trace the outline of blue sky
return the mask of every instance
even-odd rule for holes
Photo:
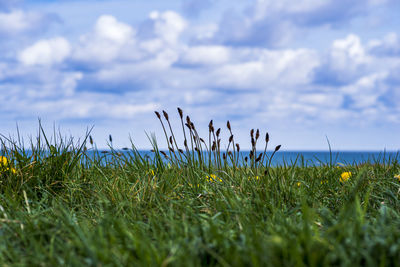
[[[334,150],[400,150],[400,112],[400,17],[400,2],[396,0],[280,0],[170,0],[113,0],[46,1],[0,0],[0,134],[16,135],[16,123],[24,136],[36,136],[39,117],[50,133],[54,124],[65,134],[78,138],[83,136],[87,127],[94,126],[92,134],[99,148],[106,146],[107,136],[112,133],[115,146],[121,147],[130,145],[129,135],[138,148],[150,148],[146,134],[155,133],[161,146],[165,146],[161,128],[153,111],[168,110],[175,128],[179,126],[176,108],[181,107],[192,119],[203,134],[207,133],[209,120],[214,119],[215,126],[225,129],[226,120],[230,120],[235,136],[244,149],[250,147],[249,130],[255,128],[270,132],[272,145],[281,144],[288,150],[328,150],[327,136]]]

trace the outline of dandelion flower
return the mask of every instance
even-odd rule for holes
[[[340,181],[340,182],[344,183],[345,182],[349,181],[348,180],[352,175],[352,173],[350,172],[344,172],[341,174]]]

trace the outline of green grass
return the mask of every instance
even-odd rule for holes
[[[112,148],[107,157],[96,149],[89,135],[81,143],[54,135],[51,141],[40,127],[40,135],[26,147],[21,139],[1,138],[2,154],[9,162],[7,166],[1,166],[0,185],[0,266],[56,266],[60,265],[79,266],[215,266],[333,266],[400,266],[400,182],[395,177],[400,171],[397,159],[392,159],[384,164],[376,162],[338,167],[328,164],[316,167],[301,165],[293,166],[269,167],[269,158],[256,161],[257,156],[237,160],[238,150],[224,155],[218,145],[196,150],[201,141],[196,137],[191,148],[190,135],[195,136],[194,129],[189,129],[187,146],[180,153],[175,141],[170,142],[166,126],[166,135],[171,149],[163,155],[152,138],[155,156],[151,158],[143,158],[134,147],[122,154]],[[352,176],[345,182],[339,182],[342,172],[351,172]],[[215,160],[198,157],[203,152],[215,156]],[[213,129],[210,128],[210,143],[213,143]],[[90,150],[95,151],[94,156],[87,156]]]

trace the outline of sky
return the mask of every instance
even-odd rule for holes
[[[226,121],[230,120],[235,140],[245,149],[250,147],[250,129],[260,129],[262,136],[269,132],[272,146],[280,144],[284,150],[329,150],[328,140],[333,150],[384,150],[399,151],[400,145],[400,4],[398,0],[170,0],[0,0],[0,134],[16,138],[17,130],[26,140],[36,137],[40,120],[46,132],[51,136],[54,128],[65,136],[73,136],[76,141],[83,138],[88,128],[93,127],[91,135],[99,148],[107,147],[108,135],[112,135],[114,148],[130,146],[131,140],[138,149],[150,149],[149,135],[155,134],[160,147],[166,147],[163,131],[154,111],[167,111],[179,142],[183,143],[177,106],[192,119],[201,136],[208,137],[208,122],[213,119],[215,128],[222,127],[223,145],[227,145]]]

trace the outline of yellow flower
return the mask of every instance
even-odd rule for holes
[[[2,166],[3,167],[8,165],[8,159],[6,157],[2,156],[0,156],[0,166]]]
[[[350,172],[344,172],[341,174],[340,181],[340,182],[345,183],[343,182],[347,182],[347,181],[352,175],[352,173]]]
[[[400,183],[400,174],[396,175],[393,177],[396,178]]]
[[[211,176],[206,176],[206,178],[209,182],[213,182],[217,181],[222,182],[222,179],[218,177],[214,174],[209,175]]]
[[[150,174],[153,176],[155,176],[155,174],[153,170],[151,168],[150,170]]]
[[[301,186],[301,182],[297,182],[297,187],[300,187]]]
[[[16,170],[14,168],[10,168],[9,165],[8,159],[6,157],[2,156],[0,156],[0,173],[10,171],[14,174],[16,173]]]

